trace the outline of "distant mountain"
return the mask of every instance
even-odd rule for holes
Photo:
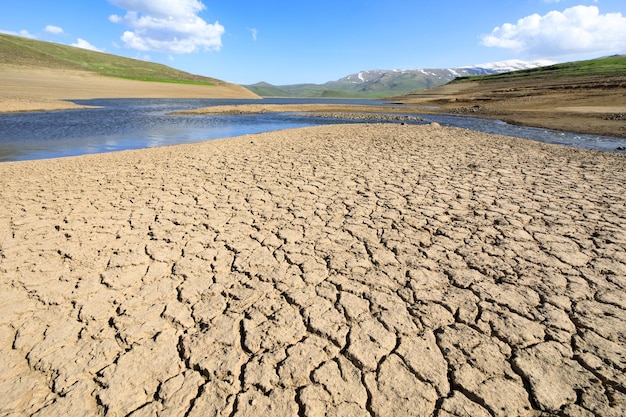
[[[438,69],[386,70],[368,70],[346,76],[336,81],[332,81],[322,84],[300,84],[275,86],[265,82],[244,86],[260,96],[271,97],[349,97],[379,98],[410,93],[443,85],[458,77],[478,75],[487,75],[496,74],[519,70],[536,68],[553,64],[551,61],[541,60],[529,62],[518,60],[503,61],[456,68]]]

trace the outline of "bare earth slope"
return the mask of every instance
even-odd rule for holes
[[[510,123],[584,133],[621,137],[626,137],[626,73],[620,74],[556,78],[524,78],[485,82],[477,81],[454,82],[444,86],[395,98],[402,103],[439,107],[439,109],[424,109],[425,112],[448,112],[500,119]]]
[[[620,155],[587,151],[451,128],[383,124],[327,126],[261,134],[198,144],[60,159],[0,164],[0,415],[72,416],[76,415],[251,416],[622,416],[626,414],[626,158]]]
[[[102,98],[257,98],[258,96],[243,87],[212,78],[191,74],[163,65],[63,45],[4,34],[0,34],[0,112],[46,110],[50,110],[79,107],[64,100]]]
[[[72,103],[62,100],[77,99],[108,98],[259,98],[255,94],[240,86],[228,83],[210,86],[139,81],[97,75],[86,71],[9,67],[0,65],[0,82],[3,86],[0,90],[0,112],[19,111],[50,110],[79,107]]]

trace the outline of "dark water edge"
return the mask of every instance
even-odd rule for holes
[[[74,100],[77,104],[100,106],[99,108],[48,112],[0,114],[0,162],[63,157],[197,142],[263,132],[324,124],[335,124],[360,122],[355,120],[298,116],[288,113],[225,115],[171,115],[172,112],[216,105],[235,104],[287,104],[328,103],[381,105],[385,103],[375,100],[320,99],[273,99],[251,100],[207,99],[103,99],[99,100]],[[411,123],[424,123],[437,122],[444,126],[454,126],[485,132],[519,137],[581,148],[615,152],[626,146],[626,139],[612,137],[589,135],[510,125],[500,121],[453,115],[423,115],[424,121]],[[362,122],[372,123],[371,119]]]

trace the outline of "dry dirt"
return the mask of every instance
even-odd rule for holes
[[[188,145],[60,159],[0,164],[0,415],[215,416],[622,416],[626,414],[626,157],[616,154],[592,152],[438,126],[360,125],[305,128]]]
[[[255,94],[240,86],[227,83],[221,85],[209,86],[147,82],[128,80],[110,77],[98,76],[88,72],[61,70],[22,68],[14,68],[6,66],[0,66],[0,112],[51,110],[69,109],[83,107],[64,100],[79,99],[110,98],[259,98]]]
[[[515,124],[583,133],[620,137],[626,137],[626,73],[625,75],[595,76],[560,79],[535,79],[529,80],[481,82],[458,82],[396,98],[400,102],[428,106],[436,106],[440,109],[425,109],[425,112],[449,112],[498,119]]]

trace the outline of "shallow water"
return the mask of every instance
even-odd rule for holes
[[[292,99],[237,100],[220,99],[105,99],[101,100],[80,100],[75,103],[102,107],[93,109],[47,112],[7,114],[0,115],[0,161],[11,161],[61,157],[196,142],[275,130],[324,124],[346,123],[346,120],[295,116],[288,113],[237,115],[169,115],[170,112],[214,105],[232,104],[329,103],[382,105],[381,101],[371,100]],[[462,127],[492,133],[502,134],[590,149],[613,151],[626,145],[626,139],[586,135],[515,126],[497,121],[460,116],[438,115],[421,115],[427,122],[436,121],[443,125]]]
[[[490,133],[519,137],[547,143],[558,144],[585,149],[624,153],[626,146],[626,139],[617,137],[594,135],[559,131],[542,128],[536,128],[512,125],[499,120],[482,119],[464,116],[448,115],[421,115],[425,120],[436,121],[443,125],[459,127]]]

